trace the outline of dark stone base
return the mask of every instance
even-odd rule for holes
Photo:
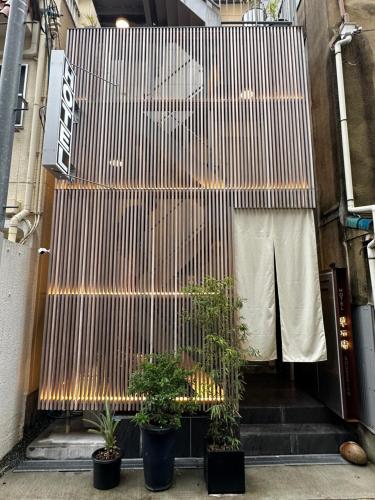
[[[177,432],[176,453],[176,457],[204,457],[204,442],[207,432],[209,419],[207,415],[198,416],[188,416],[182,418],[182,426]],[[123,453],[123,458],[142,458],[142,446],[140,429],[131,420],[131,415],[122,415],[117,417],[121,419],[117,429],[117,442]]]
[[[204,465],[204,473],[208,494],[241,494],[245,493],[245,466],[244,451],[209,451],[205,454]]]

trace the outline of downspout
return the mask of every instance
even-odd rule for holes
[[[338,0],[338,3],[340,11],[340,15],[342,19],[345,23],[349,22],[349,16],[346,10],[344,0]]]
[[[26,181],[26,188],[25,192],[24,205],[23,209],[11,218],[9,224],[9,230],[8,237],[9,241],[16,242],[17,236],[17,231],[21,221],[25,220],[31,212],[34,183],[34,176],[37,152],[40,140],[41,127],[39,113],[44,85],[46,62],[46,47],[44,42],[41,38],[39,45],[37,70],[34,97],[30,142]]]
[[[348,212],[357,214],[362,213],[371,213],[375,228],[375,204],[356,207],[354,201],[354,194],[352,176],[352,171],[347,116],[342,58],[342,47],[351,43],[354,35],[360,32],[361,29],[352,24],[344,24],[340,28],[341,39],[334,44],[338,95],[341,127],[341,134],[343,157],[347,203],[347,208]],[[373,302],[375,301],[375,236],[367,246],[367,252],[369,263],[370,276]]]

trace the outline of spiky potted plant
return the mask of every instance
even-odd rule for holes
[[[210,383],[206,390],[207,395],[214,389],[211,399],[217,398],[217,387],[222,388],[222,398],[210,407],[208,411],[210,416],[204,464],[205,478],[209,494],[233,494],[245,492],[244,454],[242,450],[239,433],[239,402],[243,394],[244,387],[241,370],[249,351],[243,347],[247,329],[239,314],[243,304],[243,300],[234,294],[234,281],[230,276],[221,280],[210,277],[205,277],[202,284],[187,286],[185,292],[191,296],[191,311],[186,314],[186,320],[191,321],[202,334],[202,348],[197,351],[200,367],[209,377]],[[252,349],[251,354],[256,354]]]
[[[106,400],[103,413],[99,415],[94,414],[95,420],[83,419],[92,426],[91,432],[95,432],[104,438],[105,446],[95,451],[92,456],[93,462],[93,484],[95,489],[105,490],[113,488],[118,485],[120,480],[121,460],[121,451],[116,445],[116,437],[115,433],[119,422],[115,422]]]
[[[187,381],[192,371],[185,369],[182,365],[182,359],[180,355],[165,353],[146,356],[141,363],[138,370],[133,373],[130,383],[129,393],[140,398],[141,402],[141,409],[135,416],[133,420],[140,426],[142,433],[142,447],[145,483],[147,489],[154,491],[160,491],[168,489],[171,485],[173,480],[176,438],[176,431],[181,425],[181,419],[183,412],[194,410],[194,403],[186,399],[188,387]]]

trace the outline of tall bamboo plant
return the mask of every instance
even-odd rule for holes
[[[223,393],[223,399],[210,407],[210,422],[208,434],[208,442],[210,450],[237,450],[241,446],[238,434],[239,402],[243,395],[244,385],[241,370],[249,351],[243,347],[248,328],[240,315],[240,311],[243,305],[244,300],[234,295],[234,278],[228,277],[220,280],[212,277],[205,277],[201,285],[190,285],[183,291],[191,297],[191,311],[185,314],[185,320],[194,324],[201,332],[203,337],[202,348],[194,350],[199,359],[198,363],[202,371],[210,377],[206,393],[214,397],[217,387],[221,388]],[[251,349],[251,354],[256,355],[255,351]]]

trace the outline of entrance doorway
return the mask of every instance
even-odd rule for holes
[[[276,456],[283,460],[283,456],[297,456],[306,461],[313,461],[320,457],[323,461],[329,456],[339,455],[339,445],[348,440],[355,440],[356,436],[352,429],[323,403],[303,389],[293,375],[293,371],[289,363],[275,363],[249,364],[244,371],[244,376],[246,387],[243,399],[240,405],[241,425],[241,440],[247,456]]]

